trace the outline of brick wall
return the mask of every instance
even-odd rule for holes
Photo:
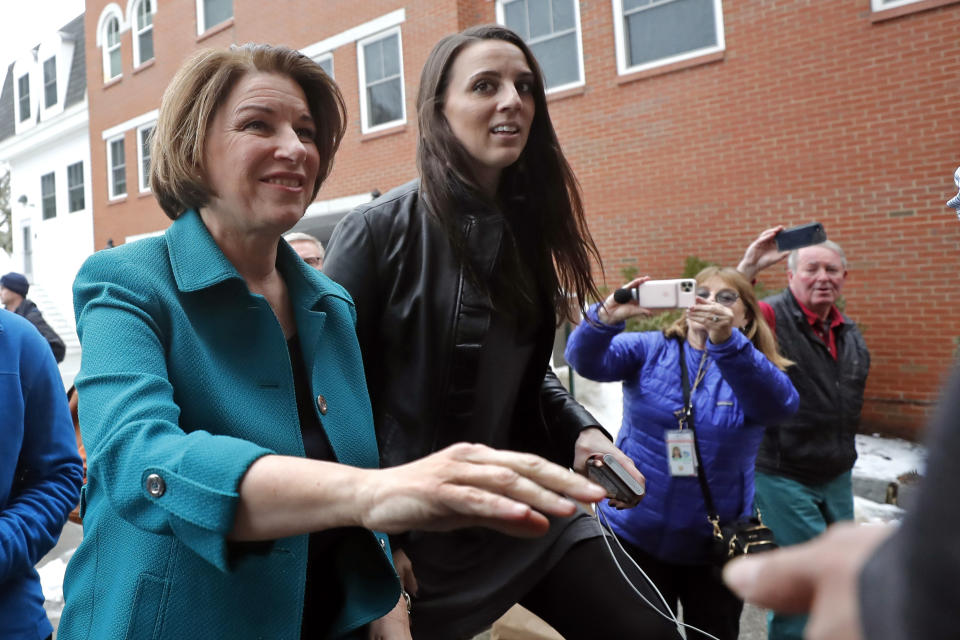
[[[862,325],[874,359],[867,390],[866,429],[909,434],[924,422],[960,340],[960,316],[953,311],[951,295],[960,290],[960,225],[942,203],[952,195],[950,176],[960,159],[960,41],[956,37],[960,2],[933,0],[887,14],[904,14],[879,21],[867,0],[728,0],[723,3],[726,47],[722,54],[630,76],[617,76],[611,0],[581,0],[580,7],[586,85],[550,98],[550,108],[561,142],[581,182],[590,224],[605,263],[607,284],[615,287],[628,266],[658,277],[677,277],[688,255],[733,266],[752,237],[768,226],[819,220],[847,252],[851,271],[845,292],[847,312]],[[290,11],[278,11],[275,3],[235,0],[235,20],[215,34],[197,38],[194,0],[160,0],[155,22],[155,62],[134,74],[129,31],[123,35],[124,78],[105,88],[95,29],[106,0],[88,0],[86,18],[94,213],[96,245],[167,225],[152,197],[135,195],[135,133],[127,132],[128,198],[108,204],[103,130],[156,107],[165,84],[187,53],[197,47],[261,40],[300,48],[405,6],[402,34],[407,124],[382,133],[361,136],[355,42],[334,51],[335,76],[345,95],[351,122],[332,175],[318,197],[325,199],[390,188],[415,176],[416,92],[420,69],[432,45],[447,32],[496,19],[492,0],[462,0],[286,2]],[[761,277],[768,288],[785,287],[783,267],[775,267]]]

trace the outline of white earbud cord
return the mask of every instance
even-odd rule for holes
[[[660,591],[655,584],[624,548],[610,526],[608,520],[598,505],[595,509],[597,522],[610,556],[622,577],[635,593],[652,609],[660,616],[676,624],[680,633],[681,627],[695,631],[708,638],[719,640],[717,637],[691,625],[679,621],[673,613],[671,608]],[[660,610],[649,601],[646,597],[630,580],[616,556],[608,540],[608,535],[615,541],[618,547],[640,573],[657,594],[669,615]]]

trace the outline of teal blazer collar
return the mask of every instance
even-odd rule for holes
[[[173,273],[178,289],[184,292],[193,292],[208,288],[231,279],[243,282],[242,277],[216,244],[197,211],[191,209],[186,211],[173,222],[165,233],[167,246]],[[279,241],[277,266],[284,277],[295,307],[299,309],[316,309],[319,302],[325,295],[333,295],[353,303],[342,289],[301,261],[293,249],[284,241]]]

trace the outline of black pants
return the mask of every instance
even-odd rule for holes
[[[720,567],[711,564],[699,565],[683,565],[664,562],[625,542],[624,547],[655,583],[676,613],[678,600],[683,608],[683,622],[708,632],[721,640],[737,640],[739,633],[739,623],[744,603],[723,584]],[[686,633],[689,640],[707,637],[687,628]]]
[[[616,567],[602,538],[593,538],[581,542],[572,547],[544,578],[520,600],[521,604],[550,624],[567,640],[587,640],[606,639],[679,640],[679,635],[674,624],[652,610],[626,583]],[[662,611],[663,604],[615,543],[611,542],[614,552],[627,574],[645,597]]]

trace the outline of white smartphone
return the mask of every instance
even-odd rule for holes
[[[695,304],[696,292],[696,281],[690,278],[685,279],[659,280],[648,281],[635,288],[627,289],[618,289],[613,296],[617,302],[622,304],[632,299],[636,301],[640,307],[652,309],[687,308]]]

